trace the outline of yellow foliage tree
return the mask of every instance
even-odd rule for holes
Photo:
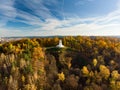
[[[115,71],[112,71],[111,75],[113,79],[116,79],[114,80],[118,79],[119,75],[119,74],[117,70],[113,70]]]
[[[44,54],[41,47],[36,47],[34,48],[33,57],[35,59],[44,58]]]
[[[94,76],[94,72],[92,70],[89,74],[90,77],[93,77]]]
[[[59,80],[64,81],[65,80],[65,76],[63,72],[62,72],[58,74],[58,78]]]
[[[117,81],[116,84],[117,90],[120,90],[120,81]]]
[[[108,79],[109,75],[110,77],[110,72],[108,68],[104,65],[100,65],[99,70],[100,68],[100,73],[103,78]]]
[[[23,74],[21,78],[22,82],[25,82],[25,78]]]
[[[83,66],[82,70],[81,70],[84,76],[88,76],[89,72],[89,71],[86,66]]]
[[[93,62],[94,68],[97,64],[97,59],[93,59]]]

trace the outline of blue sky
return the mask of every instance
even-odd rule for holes
[[[118,0],[0,0],[0,37],[13,36],[42,36],[61,35],[120,35],[120,1]]]

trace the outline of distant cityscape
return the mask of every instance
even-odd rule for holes
[[[16,37],[17,38],[13,37],[15,38],[9,37],[10,38],[6,37],[0,37],[0,43],[11,42],[9,41],[14,41],[22,39],[23,38],[18,37],[20,38]]]

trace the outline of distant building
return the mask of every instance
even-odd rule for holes
[[[62,44],[62,40],[59,40],[59,44],[55,47],[63,48],[65,46],[63,45]]]
[[[4,41],[5,40],[0,37],[0,42]]]

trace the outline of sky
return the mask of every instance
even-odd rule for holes
[[[0,37],[20,36],[46,36],[65,35],[76,35],[93,36],[120,35],[120,0],[0,0]]]

